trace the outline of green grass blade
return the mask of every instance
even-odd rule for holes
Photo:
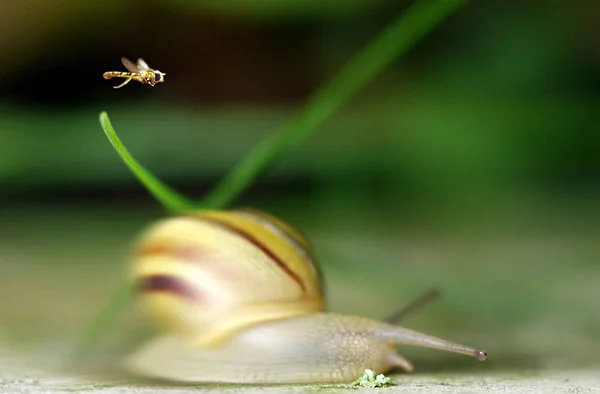
[[[120,285],[117,292],[110,298],[105,308],[101,311],[96,319],[90,325],[78,344],[77,342],[73,357],[79,358],[86,354],[89,349],[96,343],[99,341],[103,333],[109,329],[111,325],[124,310],[124,306],[129,302],[132,297],[132,289],[129,283],[125,283]]]
[[[131,155],[116,133],[106,112],[102,112],[99,117],[101,125],[108,139],[121,158],[136,177],[157,200],[166,208],[175,213],[193,209],[194,205],[192,202],[171,188],[148,171]],[[81,357],[99,340],[103,332],[105,332],[122,311],[124,306],[131,298],[130,283],[124,283],[119,290],[109,301],[105,309],[103,309],[86,330],[79,343],[76,344],[74,355],[76,357]]]
[[[328,83],[313,96],[299,113],[270,137],[264,140],[241,161],[233,169],[208,195],[196,205],[167,186],[143,168],[127,151],[112,128],[106,113],[102,113],[100,119],[105,132],[127,165],[155,197],[168,208],[174,211],[183,211],[194,208],[212,209],[226,207],[276,160],[290,149],[307,139],[316,129],[355,93],[397,57],[401,55],[454,11],[469,0],[421,0],[416,3],[376,37],[362,50]],[[99,340],[101,332],[108,329],[129,300],[128,293],[123,290],[110,301],[108,305],[84,333],[76,354],[82,355]],[[122,287],[129,290],[129,284]]]
[[[417,2],[393,22],[360,51],[325,85],[312,96],[298,114],[271,136],[264,140],[242,160],[231,171],[207,196],[199,202],[199,208],[213,208],[227,206],[248,187],[276,160],[292,148],[305,140],[355,93],[395,59],[405,53],[421,38],[433,29],[456,9],[465,4],[469,0],[423,0]]]
[[[148,171],[131,155],[116,133],[106,112],[102,112],[99,119],[102,127],[108,139],[121,158],[136,177],[155,198],[166,208],[174,213],[182,212],[193,209],[194,205],[192,202],[171,188]],[[106,331],[117,318],[131,298],[130,284],[126,282],[120,287],[118,291],[109,301],[105,307],[92,322],[85,332],[80,341],[76,345],[74,357],[78,358],[83,356],[101,337],[102,333]]]
[[[114,148],[121,158],[136,177],[155,198],[167,209],[175,213],[193,209],[194,203],[171,188],[143,167],[129,152],[116,133],[106,112],[102,112],[99,119],[105,134]]]

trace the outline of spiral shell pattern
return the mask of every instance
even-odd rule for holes
[[[286,318],[324,310],[323,292],[320,271],[313,257],[310,246],[303,236],[287,224],[272,216],[257,210],[219,211],[201,211],[162,220],[151,226],[142,236],[135,249],[132,271],[136,291],[142,307],[159,327],[165,330],[178,333],[200,346],[214,346],[242,328],[261,322]]]

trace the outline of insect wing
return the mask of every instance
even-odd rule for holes
[[[128,59],[124,57],[122,57],[121,60],[126,69],[130,72],[135,73],[140,73],[140,69],[138,66]]]
[[[137,65],[140,70],[151,70],[150,68],[145,61],[141,58],[139,58],[137,62]]]

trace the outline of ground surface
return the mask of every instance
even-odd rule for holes
[[[128,379],[100,378],[82,374],[55,371],[38,367],[31,369],[25,359],[15,363],[15,358],[4,353],[0,362],[3,367],[0,376],[0,392],[5,393],[45,392],[50,393],[62,393],[85,392],[96,393],[191,393],[205,392],[218,393],[236,393],[241,392],[272,393],[329,392],[342,393],[351,392],[426,393],[438,392],[443,393],[575,393],[600,392],[600,376],[598,369],[550,370],[531,372],[518,370],[510,371],[441,373],[427,373],[411,375],[391,375],[393,386],[377,389],[356,388],[349,385],[293,385],[271,386],[207,385],[188,386],[165,383],[152,383]]]
[[[182,386],[136,383],[87,380],[76,376],[46,376],[37,373],[3,377],[0,381],[0,389],[2,393],[44,392],[53,393],[93,392],[104,393],[197,393],[201,392],[222,393],[246,392],[251,393],[274,393],[329,392],[344,393],[349,392],[426,393],[438,392],[443,393],[575,393],[600,392],[600,379],[596,370],[589,371],[548,371],[530,376],[519,372],[495,373],[483,375],[455,374],[450,377],[446,374],[426,374],[414,376],[392,376],[394,385],[386,388],[376,389],[360,389],[345,385],[269,386],[226,386],[220,385],[198,386]]]

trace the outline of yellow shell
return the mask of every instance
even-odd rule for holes
[[[319,270],[312,256],[307,241],[290,226],[271,216],[256,210],[232,211],[216,211],[199,211],[191,214],[165,219],[154,224],[141,238],[136,248],[133,264],[133,276],[142,306],[152,319],[165,330],[181,334],[197,345],[207,347],[214,346],[243,328],[256,323],[302,315],[325,309]]]

